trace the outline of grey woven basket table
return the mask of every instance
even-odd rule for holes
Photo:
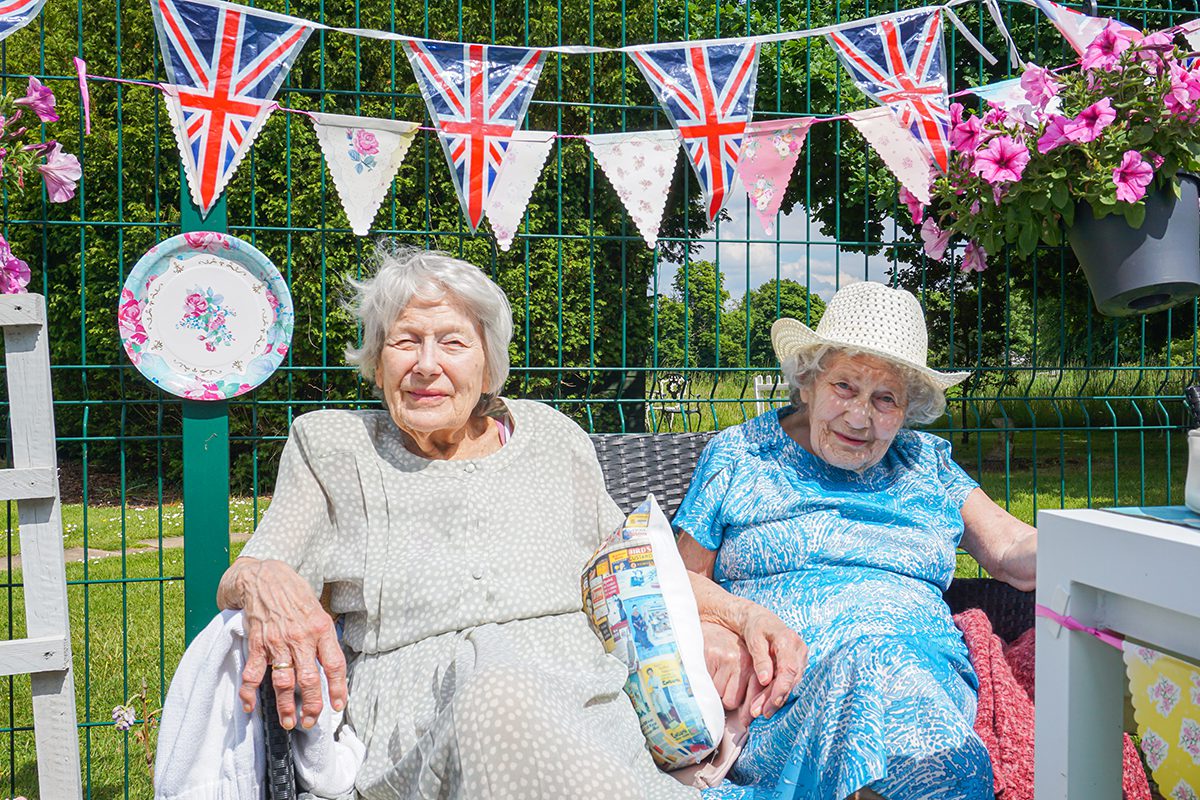
[[[652,491],[667,517],[672,517],[685,494],[700,453],[714,432],[676,434],[595,434],[591,436],[602,469],[609,494],[622,509],[632,509]],[[987,578],[955,579],[944,596],[953,614],[979,607],[987,614],[996,633],[1006,641],[1012,641],[1034,624],[1034,594],[1021,592],[1006,584]],[[282,729],[275,714],[266,714],[264,719],[268,745],[268,800],[293,800],[297,797],[289,744],[290,732]],[[263,684],[264,694],[270,691],[269,675]],[[268,704],[260,702],[259,707],[265,711]],[[270,708],[275,708],[271,697]]]

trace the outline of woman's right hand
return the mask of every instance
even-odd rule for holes
[[[218,604],[223,608],[242,609],[248,645],[248,656],[239,693],[245,711],[253,710],[268,664],[290,664],[291,668],[274,668],[272,678],[280,722],[286,730],[295,727],[297,714],[295,692],[298,686],[301,697],[301,723],[306,729],[314,725],[323,706],[318,662],[325,672],[332,707],[339,712],[345,707],[347,694],[345,658],[338,643],[332,620],[307,582],[291,567],[282,561],[238,558],[223,577],[218,592]]]
[[[753,665],[756,683],[761,689],[761,695],[757,698],[758,712],[769,718],[784,705],[792,690],[802,677],[807,663],[807,648],[802,638],[771,611],[756,603],[746,601],[741,610],[740,633]]]

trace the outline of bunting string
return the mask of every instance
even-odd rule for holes
[[[974,0],[957,0],[817,28],[743,37],[603,48],[568,45],[542,48],[440,41],[360,28],[340,28],[222,0],[150,0],[168,82],[154,85],[163,92],[193,201],[203,217],[212,209],[273,111],[305,114],[312,122],[354,232],[365,236],[417,131],[435,131],[447,162],[464,216],[473,234],[486,217],[505,248],[510,243],[555,139],[582,138],[604,170],[651,248],[664,210],[644,200],[653,187],[665,192],[673,174],[671,148],[682,149],[699,183],[710,223],[716,219],[738,187],[748,194],[769,233],[808,130],[814,124],[849,118],[904,186],[918,198],[928,197],[931,181],[949,168],[950,97],[945,62],[945,18],[991,63],[996,60],[951,8]],[[328,30],[401,42],[433,124],[329,114],[285,108],[274,99],[313,30]],[[631,56],[671,123],[671,131],[579,135],[526,129],[523,123],[549,53],[621,52]],[[778,119],[754,123],[754,104],[761,44],[824,35],[858,88],[881,107],[839,116]],[[1046,0],[1023,0],[1042,10],[1074,45],[1100,22]],[[656,167],[655,177],[615,166],[617,153]],[[992,0],[984,0],[1016,63],[1020,59]],[[1016,103],[1016,94],[971,89],[994,104]],[[81,99],[88,114],[86,64],[77,59]]]
[[[542,52],[569,55],[583,55],[607,53],[627,53],[674,48],[682,45],[695,46],[721,45],[736,42],[753,43],[759,45],[821,36],[865,23],[876,22],[902,15],[937,12],[972,3],[977,0],[948,0],[944,4],[926,6],[815,28],[777,32],[732,38],[691,40],[678,42],[662,42],[614,47],[577,45],[529,46]],[[251,8],[222,0],[188,0],[192,3],[218,8],[241,9],[258,17],[286,24],[307,26],[312,29],[336,32],[361,38],[400,42],[424,42],[460,46],[465,43],[424,38],[375,29],[333,26],[283,14]],[[978,48],[982,46],[975,37],[968,34],[965,38]],[[983,48],[980,54],[995,64],[995,58]]]

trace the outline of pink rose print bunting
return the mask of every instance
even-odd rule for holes
[[[344,210],[354,234],[366,236],[371,224],[388,192],[416,134],[419,125],[414,122],[322,113],[310,113],[315,131]]]
[[[774,233],[774,223],[796,163],[802,150],[808,130],[814,122],[814,118],[791,118],[779,120],[752,122],[747,126],[737,167],[737,172],[766,233],[770,235]]]

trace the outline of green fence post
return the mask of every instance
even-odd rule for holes
[[[184,598],[185,618],[185,641],[189,643],[203,629],[216,613],[216,589],[221,576],[229,564],[229,487],[230,456],[229,444],[228,401],[183,401]],[[203,220],[190,196],[185,177],[181,175],[181,222],[183,231],[227,231],[226,201],[222,197]]]

